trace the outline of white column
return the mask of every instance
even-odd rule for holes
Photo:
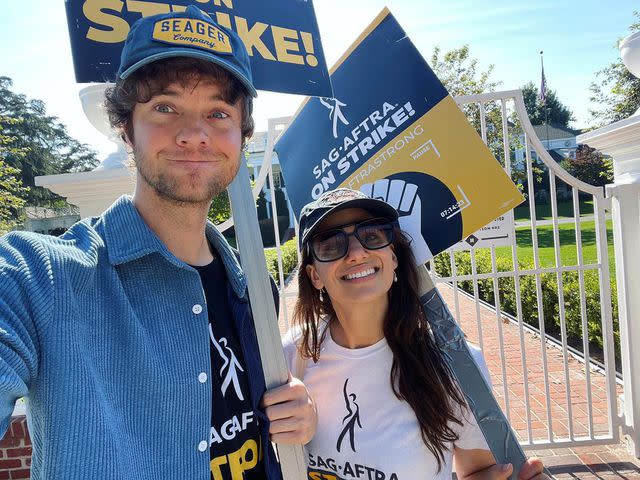
[[[114,143],[115,150],[107,156],[95,170],[88,172],[72,173],[35,177],[35,185],[44,187],[65,198],[70,203],[78,207],[82,218],[100,215],[106,209],[120,196],[124,194],[132,194],[135,187],[135,177],[133,167],[127,166],[128,156],[125,146],[115,133],[110,127],[103,106],[107,84],[94,84],[83,88],[79,94],[84,113],[91,124]]]
[[[616,269],[618,305],[624,389],[624,426],[623,431],[629,435],[631,452],[640,459],[640,256],[637,251],[640,240],[640,115],[635,115],[629,118],[578,137],[578,143],[587,144],[612,157],[614,165],[614,184],[606,186],[607,195],[612,198],[612,212]]]

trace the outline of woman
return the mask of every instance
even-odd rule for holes
[[[496,465],[473,416],[467,412],[463,397],[431,335],[418,295],[418,276],[409,240],[398,227],[396,211],[383,201],[371,199],[356,190],[340,189],[325,194],[304,207],[300,217],[301,261],[299,272],[299,294],[293,317],[298,331],[290,337],[284,348],[291,371],[304,379],[318,410],[318,430],[308,446],[309,479],[450,479],[454,460],[458,478],[508,478],[512,466]],[[542,464],[531,459],[521,470],[520,479],[542,479]]]

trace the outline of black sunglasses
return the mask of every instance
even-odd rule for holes
[[[393,242],[394,234],[394,223],[384,218],[375,218],[356,223],[345,225],[318,233],[313,236],[308,243],[310,251],[315,259],[321,262],[328,262],[335,261],[342,258],[347,255],[349,247],[349,237],[354,236],[366,250],[375,250],[383,248],[389,245]],[[355,226],[354,231],[351,233],[344,232],[344,227]]]

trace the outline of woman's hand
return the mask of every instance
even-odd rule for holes
[[[495,464],[468,476],[461,477],[465,480],[507,480],[512,473],[514,467],[510,464]],[[543,473],[543,464],[538,458],[531,458],[523,465],[518,475],[518,480],[548,480],[550,477]]]
[[[290,374],[288,383],[279,387],[269,390],[264,394],[261,403],[270,422],[270,437],[273,442],[284,444],[307,444],[315,434],[317,423],[317,413],[315,405],[304,384]]]
[[[543,473],[544,466],[541,460],[537,458],[533,457],[525,462],[522,467],[520,471],[518,476],[518,480],[546,480],[551,478]]]

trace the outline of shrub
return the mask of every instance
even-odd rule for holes
[[[580,298],[579,278],[577,272],[563,272],[562,277],[562,289],[564,301],[567,337],[570,345],[582,351],[582,322]],[[603,349],[599,279],[597,271],[584,271],[585,301],[589,344],[599,352]],[[558,279],[556,273],[542,273],[540,277],[545,332],[559,338],[561,330],[560,323],[558,288]],[[540,329],[536,275],[522,275],[519,282],[523,322]],[[498,279],[500,306],[503,311],[517,317],[517,305],[514,276]],[[495,306],[494,279],[484,279],[477,282],[478,294],[480,299]],[[440,277],[451,277],[451,258],[449,253],[445,252],[436,256],[433,261],[435,271]],[[472,274],[471,256],[469,252],[455,252],[454,258],[457,275],[468,275]],[[477,274],[493,272],[489,249],[482,249],[475,252]],[[619,337],[617,297],[612,294],[612,306],[615,354],[619,356]],[[513,271],[511,258],[497,255],[495,268],[498,272]],[[469,280],[458,281],[459,288],[473,295],[473,282]],[[519,270],[534,270],[533,262],[518,261]],[[612,279],[611,291],[615,293],[615,280]]]
[[[295,238],[288,241],[281,246],[282,259],[283,265],[283,272],[285,280],[290,275],[297,265],[298,260],[297,255],[297,239]],[[265,255],[267,264],[267,268],[272,277],[278,282],[278,263],[277,252],[275,248],[270,248],[265,250]]]
[[[273,219],[271,218],[266,218],[258,221],[264,247],[271,247],[275,246],[275,237]],[[289,219],[288,212],[285,213],[287,214],[278,216],[278,229],[281,240],[289,224]]]

